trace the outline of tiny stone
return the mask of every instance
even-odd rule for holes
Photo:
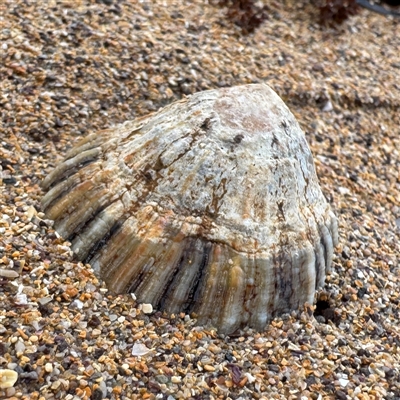
[[[322,111],[327,112],[331,111],[333,110],[333,106],[331,101],[329,99],[324,106],[322,110]]]
[[[107,395],[107,387],[104,381],[101,381],[99,384],[100,387],[102,391],[103,395],[103,397],[106,397]]]
[[[47,363],[46,362],[45,367],[46,372],[50,373],[53,372],[53,365],[51,363]]]
[[[96,388],[92,393],[92,395],[91,400],[101,400],[106,396],[102,394],[104,393],[103,392],[100,388]]]
[[[45,297],[38,299],[38,301],[41,305],[45,305],[52,301],[53,299],[53,297],[52,296],[49,296]]]
[[[19,340],[15,344],[15,351],[18,353],[22,353],[24,352],[26,347],[25,346],[23,342]]]
[[[0,368],[0,389],[5,389],[13,387],[16,382],[18,378],[18,373],[15,371],[9,369],[5,369],[1,370]]]
[[[153,308],[151,304],[145,303],[143,304],[142,305],[142,310],[144,314],[151,314],[153,312]]]
[[[81,301],[77,299],[75,299],[72,304],[74,304],[76,307],[77,308],[80,310],[83,308],[84,303]]]
[[[172,376],[171,378],[171,382],[173,383],[177,383],[176,384],[181,382],[181,377],[179,376]]]
[[[6,395],[9,400],[11,400],[11,397],[15,395],[16,393],[16,389],[15,387],[11,387],[6,389]]]
[[[15,300],[14,300],[16,304],[21,305],[27,305],[28,301],[27,299],[27,295],[25,294],[18,294],[16,295],[15,296]]]
[[[61,381],[57,380],[59,381],[54,381],[51,386],[51,388],[52,390],[56,390],[60,387],[61,383]]]
[[[20,375],[20,377],[28,380],[37,381],[39,379],[38,374],[36,371],[32,371],[30,372],[22,372]]]
[[[12,279],[17,278],[19,276],[18,272],[17,272],[13,270],[6,269],[0,268],[0,277],[2,277]]]
[[[222,350],[221,348],[213,344],[210,344],[208,348],[211,352],[215,354],[219,354]]]
[[[371,256],[372,253],[370,249],[367,248],[363,250],[363,253],[365,257],[367,257]]]
[[[251,384],[252,383],[257,379],[254,376],[249,373],[246,372],[244,375],[247,377],[248,381]]]
[[[97,329],[93,329],[92,334],[93,337],[97,337],[97,336],[101,335],[101,330]]]
[[[137,343],[132,347],[132,352],[130,353],[134,356],[141,356],[145,355],[150,352],[150,349],[145,346],[145,345],[141,343]]]
[[[395,369],[390,368],[386,367],[384,367],[383,370],[385,374],[385,377],[388,379],[393,379],[391,378],[395,377],[396,373]]]
[[[346,387],[348,385],[349,381],[350,380],[346,379],[341,378],[339,379],[339,383],[342,387]]]
[[[337,390],[335,394],[336,394],[336,398],[339,400],[347,400],[347,394],[340,390]]]
[[[159,383],[163,384],[167,384],[169,382],[169,378],[167,376],[163,375],[156,375],[155,378]]]

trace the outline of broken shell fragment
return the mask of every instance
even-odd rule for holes
[[[313,303],[315,290],[323,285],[332,262],[333,249],[337,242],[337,221],[320,189],[311,153],[304,135],[295,118],[277,94],[263,83],[201,92],[174,103],[149,116],[88,136],[67,154],[66,159],[43,181],[43,188],[49,190],[41,202],[48,218],[55,220],[55,228],[65,238],[69,240],[78,259],[89,263],[114,292],[134,292],[139,301],[152,304],[154,308],[172,313],[183,312],[196,314],[199,324],[214,326],[226,334],[246,325],[261,331],[272,316],[301,307],[305,302]]]
[[[13,387],[16,382],[18,378],[18,374],[16,371],[8,369],[2,369],[4,370],[0,370],[0,389],[5,389]]]

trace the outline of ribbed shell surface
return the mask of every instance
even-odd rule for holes
[[[43,206],[48,217],[55,220],[55,229],[70,242],[79,260],[88,261],[114,292],[134,292],[140,301],[152,303],[154,308],[174,312],[195,312],[199,323],[214,326],[221,332],[230,333],[245,325],[261,330],[272,316],[300,307],[306,302],[313,302],[315,289],[322,286],[332,262],[333,249],[337,241],[337,221],[320,189],[311,153],[304,134],[292,114],[277,94],[263,83],[201,92],[174,103],[147,117],[127,122],[119,126],[90,135],[69,152],[66,158],[42,183],[48,191],[43,200]]]

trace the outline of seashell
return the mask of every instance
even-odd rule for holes
[[[112,291],[135,293],[139,301],[152,304],[154,308],[172,313],[183,312],[196,314],[199,324],[215,326],[220,332],[229,333],[245,325],[261,331],[272,316],[301,307],[305,302],[313,303],[315,289],[323,286],[326,272],[331,268],[333,249],[337,242],[337,221],[320,189],[311,153],[304,135],[295,118],[277,94],[263,83],[201,92],[174,103],[149,116],[88,136],[67,154],[66,159],[43,181],[43,188],[49,190],[41,202],[48,218],[55,220],[55,228],[65,238],[69,240],[78,259],[90,263]]]

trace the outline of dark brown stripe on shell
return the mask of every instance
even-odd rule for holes
[[[88,254],[82,262],[85,264],[90,263],[93,258],[108,242],[119,230],[122,226],[124,222],[125,221],[121,219],[117,220],[112,227],[104,237],[100,240],[95,243],[89,251]]]
[[[75,239],[79,232],[79,231],[83,232],[94,219],[98,216],[108,207],[113,203],[111,202],[107,202],[92,212],[89,217],[85,220],[82,220],[81,222],[73,231],[67,238],[68,241],[71,242]]]
[[[175,272],[172,276],[165,289],[158,306],[163,309],[165,308],[170,310],[175,313],[178,309],[185,312],[190,312],[198,296],[203,273],[205,272],[208,261],[208,255],[211,247],[210,243],[198,237],[190,237],[185,240],[185,245]],[[189,282],[186,283],[188,288],[186,298],[181,305],[177,305],[171,309],[171,303],[174,297],[174,292],[182,283],[183,275],[187,272],[187,268],[191,269],[192,276]]]

